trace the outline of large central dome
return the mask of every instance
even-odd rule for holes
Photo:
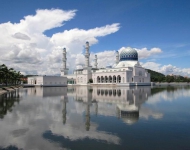
[[[136,50],[130,47],[128,47],[126,48],[120,52],[120,61],[124,61],[131,60],[138,61],[138,54]]]

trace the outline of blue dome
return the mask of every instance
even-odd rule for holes
[[[121,51],[120,54],[120,61],[124,61],[131,60],[138,61],[138,54],[136,50],[131,48],[132,47],[127,47],[127,48]]]

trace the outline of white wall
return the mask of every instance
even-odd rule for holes
[[[32,77],[28,77],[28,84],[31,85],[35,85],[50,86],[58,86],[67,85],[67,77],[53,76],[36,76]]]

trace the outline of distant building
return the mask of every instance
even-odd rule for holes
[[[85,66],[79,69],[76,69],[72,75],[68,75],[68,68],[66,68],[66,59],[67,61],[66,54],[66,50],[64,47],[63,52],[63,67],[61,70],[61,76],[67,77],[69,85],[70,84],[85,85],[89,83],[90,79],[94,84],[112,84],[121,86],[142,85],[150,85],[150,75],[140,64],[138,60],[138,54],[136,50],[129,47],[126,48],[119,53],[117,50],[116,54],[116,58],[115,65],[111,66],[107,66],[106,68],[98,68],[97,57],[97,55],[95,55],[94,63],[94,67],[90,66],[89,62],[90,56],[89,47],[89,42],[86,42],[86,48],[85,46],[86,51],[84,57],[85,55]]]
[[[28,77],[28,85],[33,86],[67,86],[67,79],[66,77],[54,76],[31,76],[33,77]]]

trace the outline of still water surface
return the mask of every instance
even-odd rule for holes
[[[51,150],[60,149],[83,150],[123,150],[128,149],[153,150],[190,150],[190,86],[174,87],[153,87],[112,88],[96,87],[78,86],[76,87],[66,87],[26,88],[17,90],[17,91],[0,96],[0,149],[15,150],[19,149],[30,150]]]

